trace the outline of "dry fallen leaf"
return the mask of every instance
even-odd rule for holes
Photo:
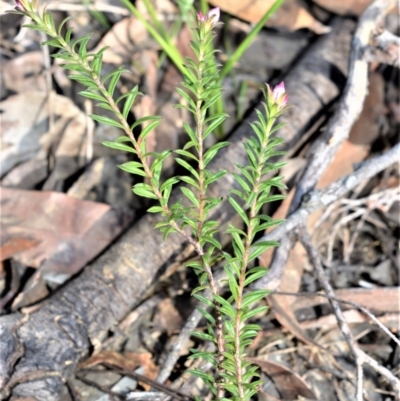
[[[251,362],[259,366],[273,381],[282,398],[282,399],[295,400],[300,398],[298,397],[304,397],[310,399],[316,399],[314,394],[306,382],[298,375],[287,367],[272,361],[265,359],[263,359],[259,358],[246,358]]]
[[[124,19],[114,25],[104,36],[97,46],[92,52],[95,53],[105,46],[110,46],[104,53],[103,62],[118,65],[131,61],[134,54],[140,52],[145,44],[149,39],[149,35],[145,27],[137,18],[132,16]]]
[[[63,181],[84,166],[86,162],[81,156],[85,154],[86,138],[86,129],[94,124],[70,99],[52,92],[48,94],[36,91],[30,91],[11,96],[0,104],[2,115],[0,170],[3,176],[7,173],[12,174],[12,169],[17,166],[18,174],[11,179],[6,175],[2,182],[3,185],[19,185],[18,180],[28,187],[33,187],[47,177],[48,162],[49,154],[54,156],[54,167],[44,185],[45,189],[60,189]],[[51,128],[49,121],[54,117],[54,123]],[[20,118],[22,112],[24,118]]]
[[[26,238],[21,238],[15,237],[9,240],[8,239],[5,243],[1,243],[0,248],[0,261],[6,260],[19,253],[38,245],[39,241]]]
[[[283,4],[271,17],[266,25],[270,27],[285,28],[291,30],[295,30],[303,28],[307,28],[318,34],[323,34],[329,32],[330,28],[324,25],[318,21],[302,6],[298,0],[286,0]],[[214,6],[218,6],[224,11],[236,17],[252,23],[257,23],[260,19],[271,7],[275,2],[275,0],[210,0],[209,2]]]
[[[380,287],[376,288],[348,288],[335,290],[335,296],[339,299],[355,303],[377,313],[391,312],[396,313],[400,313],[400,293],[398,287]],[[306,297],[296,297],[296,302],[292,305],[295,310],[308,308],[329,303],[328,299],[314,294],[310,294]],[[347,305],[343,305],[344,308],[352,307]]]
[[[157,311],[154,317],[154,323],[156,327],[159,327],[167,332],[168,337],[177,332],[182,328],[183,324],[182,318],[170,298],[167,298],[160,302],[157,307]]]
[[[22,239],[36,242],[35,246],[21,251],[17,246],[13,259],[27,266],[38,268],[38,270],[28,282],[26,288],[33,290],[36,285],[44,279],[57,284],[61,284],[81,269],[107,246],[121,231],[127,223],[126,217],[106,204],[80,200],[60,193],[41,191],[28,191],[5,188],[1,188],[0,195],[0,201],[2,205],[0,243],[12,247],[13,243],[20,244]],[[22,306],[21,302],[25,295],[24,291],[16,300],[14,305]]]
[[[296,297],[288,296],[283,296],[271,294],[267,298],[268,303],[275,314],[275,316],[281,325],[297,338],[303,342],[313,347],[320,347],[316,342],[309,337],[300,325],[297,320],[294,313],[294,306],[297,300]],[[300,290],[302,276],[304,267],[307,262],[307,257],[306,252],[300,243],[296,243],[289,255],[285,270],[279,286],[278,291],[295,293]]]
[[[369,80],[368,93],[365,99],[362,112],[353,126],[349,135],[349,139],[353,144],[364,145],[372,145],[375,140],[379,137],[384,116],[387,112],[384,102],[385,102],[385,84],[383,76],[380,72],[374,71],[376,72],[371,73]]]
[[[357,16],[361,15],[364,10],[371,4],[373,0],[313,0],[314,3],[331,12],[337,14],[344,16]]]
[[[82,369],[88,369],[101,364],[109,364],[123,370],[133,371],[139,367],[144,367],[144,375],[150,379],[155,380],[157,377],[159,369],[154,364],[151,353],[145,352],[139,353],[129,352],[121,353],[114,351],[105,350],[95,355],[80,363],[79,367]],[[152,387],[147,384],[143,384],[143,387],[148,391]]]
[[[11,92],[18,93],[30,90],[30,91],[35,90],[43,92],[47,91],[46,77],[43,72],[44,68],[44,56],[42,51],[32,51],[21,55],[10,60],[3,65],[0,72],[3,76],[5,87]]]

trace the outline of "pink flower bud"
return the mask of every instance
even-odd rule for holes
[[[197,17],[198,21],[204,23],[209,22],[211,25],[212,26],[216,24],[219,21],[220,17],[220,11],[219,6],[208,11],[208,13],[204,16],[202,12],[198,12],[197,15]]]
[[[286,93],[285,89],[284,82],[282,82],[276,86],[271,90],[270,86],[268,85],[267,84],[268,94],[273,104],[277,105],[278,106],[278,110],[282,110],[288,103],[289,99],[289,97]]]
[[[20,11],[21,12],[26,11],[26,8],[23,2],[19,0],[15,0],[15,9],[16,11]]]
[[[219,7],[216,7],[212,9],[207,13],[207,19],[209,19],[213,18],[212,23],[213,21],[213,25],[214,24],[218,22],[220,18],[220,11]]]
[[[274,87],[272,94],[275,101],[276,103],[280,98],[285,92],[285,89],[284,82],[281,82],[281,83]]]
[[[199,22],[205,22],[206,20],[206,18],[201,11],[197,13],[197,18]]]

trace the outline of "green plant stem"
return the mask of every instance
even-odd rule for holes
[[[131,12],[131,13],[143,23],[148,31],[159,44],[165,52],[171,59],[175,65],[180,71],[184,75],[190,72],[184,67],[184,63],[182,57],[176,47],[172,44],[168,35],[163,36],[155,29],[152,26],[141,14],[133,4],[131,4],[129,0],[120,0]]]
[[[152,182],[153,175],[147,162],[141,150],[140,145],[134,136],[129,125],[114,100],[108,93],[97,74],[93,71],[87,61],[82,59],[65,41],[62,37],[56,36],[60,43],[69,53],[74,55],[75,59],[90,75],[114,112],[123,127],[124,131],[131,141],[134,147],[138,157],[143,166],[144,171],[148,179],[154,193],[158,199],[161,206],[164,212],[169,218],[173,215],[167,205],[163,205],[163,197],[158,187]],[[187,234],[175,221],[170,219],[169,222],[174,229],[186,238],[191,245],[195,248],[197,254],[202,258],[204,270],[205,270],[212,293],[218,295],[218,289],[210,266],[205,259],[205,253],[200,241]],[[224,356],[223,322],[218,303],[215,302],[216,317],[217,325],[216,329],[217,337],[218,359],[218,367],[219,375],[222,371],[222,364]],[[201,153],[201,169],[199,164],[202,185],[201,185],[203,196],[202,194],[201,210],[199,210],[199,216],[203,216],[205,199],[204,186],[204,169],[203,160],[202,139],[200,142],[201,152],[199,149],[199,157]],[[198,126],[201,140],[202,133],[201,114],[200,108],[201,101],[198,101],[199,113],[199,124]],[[224,391],[222,383],[218,383],[218,399],[223,397]],[[201,233],[202,224],[199,224],[200,229],[199,234]],[[202,221],[203,217],[198,220]]]
[[[197,240],[200,242],[202,236],[203,226],[205,219],[204,212],[204,208],[206,204],[205,169],[204,163],[203,132],[203,123],[204,119],[202,115],[202,106],[203,102],[202,97],[203,85],[199,83],[197,90],[196,110],[195,117],[197,125],[197,133],[198,146],[197,150],[198,154],[199,190],[199,205],[198,212],[197,235]],[[218,399],[222,398],[224,394],[223,384],[221,381],[221,373],[223,373],[222,365],[224,360],[224,352],[225,350],[223,324],[219,303],[214,301],[215,312],[217,325],[216,326],[216,331],[218,355],[218,362],[217,369],[218,373],[217,384],[217,395]],[[212,271],[206,258],[202,257],[202,263],[207,275],[213,295],[219,295],[217,286],[216,286]],[[201,42],[198,62],[199,66],[198,71],[197,82],[201,83],[203,79],[203,66],[207,67],[204,60],[207,50]]]
[[[234,344],[235,354],[234,354],[236,369],[236,376],[240,401],[244,401],[244,391],[242,378],[243,374],[242,362],[244,357],[241,353],[241,347],[240,334],[242,326],[241,313],[244,288],[246,273],[252,242],[254,235],[254,223],[257,216],[257,202],[259,191],[259,187],[262,177],[262,172],[265,161],[265,156],[263,150],[268,146],[269,133],[275,121],[275,118],[271,118],[268,122],[267,129],[263,143],[261,145],[261,149],[257,167],[256,174],[252,191],[255,195],[250,205],[249,222],[247,229],[243,256],[241,263],[239,282],[238,295],[236,305],[236,316],[234,324],[234,330],[235,334],[234,339]]]
[[[112,109],[123,127],[125,133],[130,139],[134,147],[138,157],[143,166],[144,170],[155,195],[156,195],[165,214],[169,217],[173,214],[172,213],[167,205],[163,205],[162,202],[163,197],[158,187],[154,185],[153,180],[152,181],[153,175],[148,164],[146,159],[142,153],[140,145],[134,136],[130,128],[130,127],[113,98],[109,95],[107,90],[95,72],[91,68],[87,61],[81,58],[66,42],[62,37],[53,33],[51,36],[59,41],[59,42],[67,52],[73,55],[75,59],[90,75],[96,84],[99,90],[105,98]],[[204,255],[204,251],[199,242],[189,235],[173,220],[169,220],[170,225],[178,232],[186,238],[200,256]],[[215,283],[214,286],[216,288]]]

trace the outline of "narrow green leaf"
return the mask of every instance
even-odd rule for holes
[[[57,39],[51,39],[53,40],[49,40],[41,42],[41,44],[42,46],[47,45],[57,48],[63,49],[64,48]]]
[[[263,267],[258,267],[252,269],[247,272],[245,282],[244,280],[244,285],[245,287],[249,285],[251,283],[257,280],[267,274],[268,271],[269,270]]]
[[[153,192],[150,186],[146,184],[140,183],[138,184],[136,184],[132,189],[132,190],[136,195],[141,196],[146,198],[157,199],[158,199],[156,195]]]
[[[222,305],[223,312],[227,315],[234,321],[236,317],[236,311],[234,307],[222,297],[216,294],[213,295],[213,296],[216,301],[220,304]]]
[[[113,112],[114,115],[115,111],[107,102],[100,102],[102,103],[98,103],[97,102],[96,107],[99,107],[110,111]]]
[[[228,277],[228,284],[232,295],[235,301],[236,303],[238,299],[238,285],[233,275],[227,266],[224,266],[224,269]]]
[[[92,114],[88,116],[93,119],[95,121],[112,126],[118,127],[119,128],[124,129],[124,128],[121,123],[118,122],[109,117]]]
[[[181,165],[185,168],[198,180],[199,180],[199,175],[195,169],[188,163],[183,159],[179,158],[175,158],[176,162]]]
[[[193,143],[197,144],[198,142],[196,135],[188,123],[184,122],[183,125],[184,128],[189,137]]]
[[[91,78],[85,77],[81,75],[75,74],[71,74],[73,75],[69,75],[69,79],[74,80],[88,87],[88,88],[97,89],[98,89],[97,85]]]
[[[127,117],[136,98],[138,94],[138,86],[135,86],[130,92],[125,101],[124,107],[122,113],[125,119],[127,119]]]
[[[219,142],[210,147],[205,153],[203,157],[204,163],[204,167],[212,160],[220,149],[229,145],[229,142]]]
[[[197,308],[204,317],[214,326],[216,326],[216,322],[214,318],[214,317],[211,316],[209,312],[208,312],[204,309],[200,307],[197,307]],[[213,341],[213,339],[210,340]]]
[[[252,310],[250,310],[242,315],[242,321],[247,320],[256,315],[264,312],[269,309],[268,308],[267,306],[260,306],[262,307],[258,307]]]
[[[234,173],[232,173],[232,174],[237,182],[238,182],[243,189],[249,193],[251,192],[251,190],[248,184],[244,179],[243,177],[238,174]]]
[[[136,127],[145,123],[145,122],[152,121],[156,121],[161,120],[161,117],[157,116],[156,116],[150,115],[152,116],[146,116],[139,119],[135,121],[135,122],[130,128],[132,132]]]
[[[122,142],[127,142],[132,143],[132,139],[130,137],[126,136],[121,136],[117,138],[113,141],[115,142],[124,143]]]
[[[60,24],[57,31],[58,35],[59,36],[61,37],[62,36],[62,32],[63,28],[67,22],[72,18],[70,17],[68,17],[64,19]]]
[[[66,43],[69,45],[70,45],[71,39],[72,34],[73,30],[72,28],[69,28],[66,33],[65,38]]]
[[[200,294],[194,293],[193,296],[194,297],[209,307],[213,308],[214,306],[213,302],[210,300],[206,298],[202,295]]]
[[[161,185],[160,190],[162,192],[168,187],[172,186],[177,183],[179,182],[179,181],[178,177],[172,177],[168,179]]]
[[[82,91],[78,93],[80,94],[80,95],[90,99],[101,101],[103,101],[105,100],[103,96],[100,95],[100,94],[89,91]]]
[[[176,152],[175,153],[179,154],[179,155],[187,157],[194,160],[198,163],[199,161],[197,157],[192,153],[189,152],[185,150],[178,149],[174,151]]]
[[[200,189],[198,184],[192,177],[186,176],[179,176],[179,178],[180,180],[189,184],[193,186],[197,189],[199,190]]]
[[[270,291],[268,290],[254,290],[249,293],[243,296],[242,304],[242,308],[245,308],[253,303],[257,302],[261,299],[265,297]]]
[[[227,172],[227,170],[221,170],[212,175],[208,178],[205,180],[205,184],[204,184],[206,187],[212,183],[216,181],[220,178],[224,176]]]
[[[143,142],[149,134],[160,124],[161,119],[156,119],[158,120],[153,121],[147,125],[143,128],[141,133],[139,137]]]
[[[147,175],[143,170],[143,166],[141,163],[133,161],[129,162],[127,162],[118,166],[120,169],[129,173],[145,177],[147,177]]]
[[[132,147],[118,142],[105,141],[101,143],[107,147],[114,149],[126,151],[133,153],[138,153]]]
[[[196,105],[193,100],[187,92],[186,92],[182,89],[178,87],[174,89],[183,97],[194,110],[196,109]]]
[[[164,213],[164,209],[162,207],[158,206],[152,206],[154,207],[150,207],[147,211],[147,212],[152,213]]]
[[[202,244],[203,243],[207,243],[205,242],[212,244],[215,248],[220,249],[222,248],[221,244],[214,238],[211,236],[207,235],[203,235],[201,239]]]
[[[249,224],[249,221],[247,216],[245,212],[235,199],[230,196],[228,196],[228,200],[229,202],[242,219],[248,227]]]
[[[122,74],[122,69],[115,74],[111,77],[110,82],[108,86],[107,90],[110,96],[113,97],[114,92],[117,85]]]
[[[198,208],[200,207],[199,201],[195,194],[188,188],[184,187],[180,187],[181,190],[184,195],[190,200],[192,204]]]

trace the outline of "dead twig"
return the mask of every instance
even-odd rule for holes
[[[385,325],[381,323],[377,317],[366,308],[354,302],[345,300],[338,298],[334,297],[330,298],[337,302],[347,305],[359,310],[367,316],[393,341],[400,346],[400,341]],[[305,296],[303,297],[316,296],[321,297],[329,299],[328,295],[321,293],[306,293],[308,292],[294,293],[277,291],[272,293],[273,295],[294,296]]]
[[[192,331],[194,331],[203,316],[196,307],[189,316],[186,322],[179,335],[172,346],[164,364],[161,369],[156,380],[159,383],[163,383],[167,380],[171,373],[177,361],[181,355],[181,352],[188,342]],[[225,276],[223,269],[215,274],[215,278],[217,286],[221,289],[221,281]],[[206,290],[201,295],[210,300],[212,299],[212,294],[210,290]]]
[[[285,221],[272,231],[263,236],[259,241],[274,240],[279,240],[288,233],[304,223],[309,215],[320,208],[328,206],[343,196],[348,192],[356,187],[362,182],[374,176],[393,164],[398,162],[400,158],[400,144],[396,144],[393,148],[381,155],[362,163],[356,171],[340,179],[326,188],[319,190],[314,190],[307,195],[298,209],[288,217]]]
[[[138,373],[126,370],[120,369],[106,363],[104,365],[111,370],[116,373],[126,376],[130,377],[140,382],[147,384],[164,393],[178,400],[185,401],[193,401],[193,398],[179,391],[171,389],[171,388],[159,383],[158,382]]]
[[[374,36],[374,45],[369,45],[364,48],[362,57],[364,61],[369,62],[377,62],[391,65],[395,66],[399,66],[400,58],[399,60],[400,46],[400,38],[392,33],[386,30],[381,30],[376,32]]]
[[[77,373],[76,376],[79,380],[88,385],[96,388],[102,392],[109,395],[113,401],[127,400],[127,397],[111,390],[104,386],[96,382],[85,377],[83,374]]]
[[[36,370],[38,371],[30,371],[16,375],[13,375],[6,385],[1,389],[0,394],[0,399],[5,400],[9,399],[9,396],[12,389],[19,384],[34,381],[45,379],[52,377],[60,377],[61,373],[57,371]]]
[[[362,50],[369,43],[371,36],[375,30],[377,25],[383,18],[389,10],[395,6],[397,0],[375,0],[364,12],[360,17],[353,40],[350,58],[349,75],[344,92],[338,107],[334,115],[331,119],[326,130],[319,140],[314,143],[309,152],[312,156],[299,182],[290,210],[290,212],[294,212],[300,205],[304,195],[314,188],[322,174],[333,158],[342,142],[347,139],[352,126],[359,116],[362,110],[368,87],[368,63],[360,58]]]
[[[400,380],[395,377],[391,371],[381,365],[359,348],[344,317],[343,313],[338,302],[335,299],[335,294],[326,276],[322,266],[321,259],[317,251],[313,245],[312,240],[305,226],[299,228],[299,237],[308,254],[310,260],[314,267],[319,283],[323,288],[328,298],[334,313],[338,322],[338,325],[346,341],[355,360],[357,372],[356,397],[357,401],[363,401],[363,365],[367,364],[382,375],[393,387],[400,397]]]

